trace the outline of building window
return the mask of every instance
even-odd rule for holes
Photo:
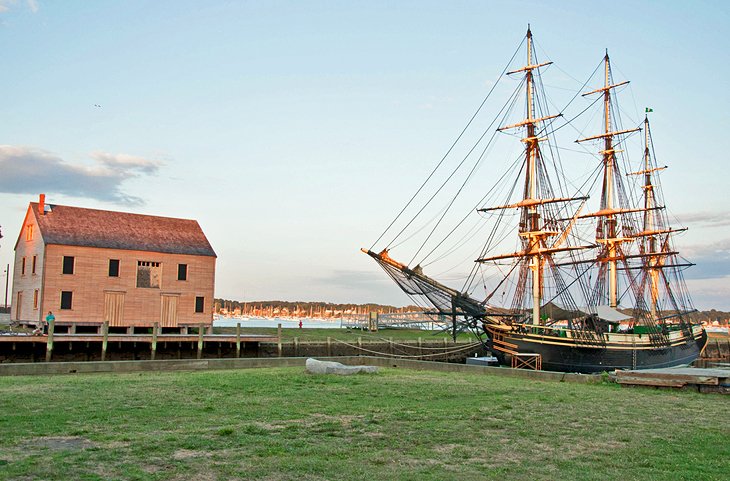
[[[29,241],[33,240],[33,224],[28,224],[26,227],[26,240]]]
[[[195,313],[203,313],[204,311],[204,297],[202,296],[197,296],[195,299]]]
[[[187,280],[187,264],[178,264],[178,279],[179,281],[183,281]]]
[[[34,255],[32,259],[32,274],[36,274],[37,259],[37,255]]]
[[[64,256],[63,259],[63,266],[62,273],[65,274],[74,274],[74,264],[75,258],[72,256]]]
[[[158,262],[138,261],[137,276],[137,288],[160,288],[161,268],[161,264]]]
[[[109,259],[108,274],[109,277],[119,277],[119,274],[120,260],[116,259]]]
[[[70,291],[62,291],[61,294],[61,301],[60,308],[65,310],[69,310],[72,309],[72,303],[73,293]]]
[[[39,291],[40,290],[36,289],[34,291],[33,303],[34,309],[38,309],[39,295]]]
[[[26,272],[26,258],[24,257],[22,258],[21,267],[21,275],[23,275],[24,276]]]

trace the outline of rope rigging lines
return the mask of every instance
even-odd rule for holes
[[[648,234],[647,223],[656,231],[669,231],[667,213],[659,204],[643,206],[640,191],[652,189],[627,176],[633,169],[631,152],[641,126],[623,130],[622,115],[614,88],[622,89],[629,81],[615,83],[607,54],[583,83],[574,79],[581,89],[555,102],[549,97],[539,68],[547,66],[531,48],[529,31],[484,99],[426,179],[371,246],[369,253],[416,304],[436,307],[436,312],[462,318],[462,326],[471,319],[493,322],[498,316],[540,324],[543,305],[555,303],[578,317],[568,319],[577,331],[585,330],[585,342],[604,342],[595,312],[585,309],[606,305],[617,310],[622,301],[631,303],[638,323],[646,324],[657,342],[666,342],[656,327],[656,307],[681,313],[691,306],[678,257],[671,244],[669,234]],[[514,88],[504,88],[506,101],[499,106],[488,104],[505,74],[523,75]],[[466,191],[477,182],[479,169],[489,164],[489,187]],[[527,38],[527,65],[508,72]],[[389,258],[388,250],[408,248],[407,265]],[[461,291],[440,283],[446,273],[461,283]],[[382,240],[390,240],[379,255],[371,251]],[[486,305],[501,292],[500,309]],[[567,151],[592,155],[595,163],[571,154]],[[580,147],[572,150],[558,147],[564,140]],[[662,202],[663,194],[658,185],[652,202]],[[422,273],[425,266],[441,274],[429,277]],[[601,86],[594,90],[586,87],[601,76]],[[580,137],[566,140],[572,132],[564,128],[569,125]],[[655,153],[650,135],[645,152]],[[557,104],[564,105],[556,116],[549,111]],[[576,105],[578,97],[590,96],[583,105]],[[495,156],[504,160],[499,165],[490,163]],[[518,113],[523,99],[526,115]],[[481,118],[491,111],[491,122]],[[651,235],[651,246],[641,237]],[[510,141],[504,149],[498,139]]]

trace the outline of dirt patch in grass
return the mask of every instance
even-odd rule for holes
[[[455,450],[459,448],[461,448],[461,446],[457,444],[445,444],[443,445],[439,445],[434,447],[434,451],[440,454],[450,454]]]
[[[205,451],[193,450],[183,449],[179,449],[173,453],[172,458],[176,460],[181,460],[195,458],[210,457],[212,453]]]
[[[57,451],[64,450],[71,450],[69,451],[82,450],[97,447],[97,445],[86,438],[74,436],[60,436],[56,437],[37,437],[23,444],[25,448],[46,448]]]
[[[344,414],[335,416],[320,413],[316,413],[312,415],[313,419],[330,422],[340,422],[342,426],[346,428],[351,426],[354,421],[358,421],[364,419],[365,416],[361,415],[348,415]]]
[[[192,473],[188,473],[171,478],[171,481],[189,481],[190,479],[194,479],[197,481],[214,481],[218,478],[216,474],[208,471],[204,472],[198,472]]]

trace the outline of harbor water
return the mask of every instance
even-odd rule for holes
[[[284,328],[298,328],[300,320],[288,318],[264,318],[254,317],[241,319],[233,317],[229,318],[223,317],[214,317],[213,324],[214,327],[235,327],[239,322],[242,328],[262,327],[275,328],[280,324]],[[340,319],[327,320],[302,318],[302,328],[325,328],[338,329],[342,327],[342,323]]]

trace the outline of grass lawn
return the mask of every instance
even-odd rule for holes
[[[416,341],[420,336],[424,342],[442,341],[444,337],[452,339],[450,333],[446,332],[414,329],[386,329],[375,332],[364,331],[357,329],[335,328],[330,329],[324,328],[301,329],[293,328],[282,328],[282,342],[292,342],[296,336],[300,342],[326,342],[327,337],[348,342],[356,342],[359,336],[365,342],[382,342],[391,338],[395,341],[411,340]],[[242,333],[253,334],[262,334],[272,336],[277,336],[277,328],[259,328],[242,326]],[[464,332],[457,336],[457,341],[476,341],[476,337],[470,333]],[[215,333],[235,334],[235,327],[215,327]]]
[[[344,377],[306,375],[300,368],[179,373],[142,373],[0,378],[0,479],[46,480],[147,479],[368,480],[533,480],[537,479],[604,480],[725,480],[730,472],[728,397],[693,393],[620,388],[615,385],[587,385],[533,381],[475,374],[454,374],[384,369],[379,374]]]

